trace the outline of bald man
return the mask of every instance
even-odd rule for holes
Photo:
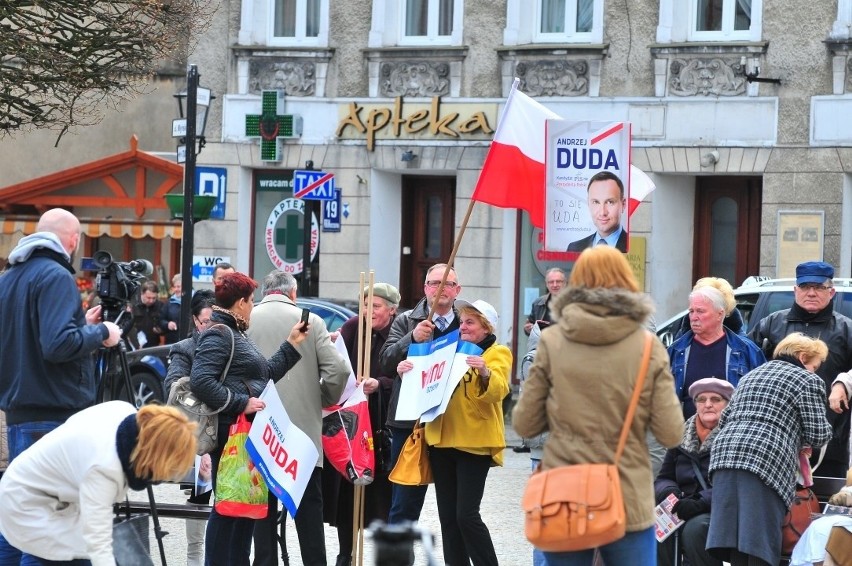
[[[62,209],[53,209],[44,213],[37,224],[37,232],[21,239],[9,255],[7,268],[0,277],[0,408],[6,413],[9,456],[10,461],[48,432],[57,427],[73,414],[96,403],[97,399],[93,353],[101,346],[112,347],[120,340],[120,329],[111,322],[101,322],[101,307],[97,306],[84,313],[75,280],[72,259],[81,238],[80,221],[71,213]],[[13,548],[0,535],[0,564],[17,564],[21,553]]]

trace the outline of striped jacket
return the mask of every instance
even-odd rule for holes
[[[710,473],[722,469],[737,469],[753,473],[778,494],[789,508],[794,498],[799,448],[810,445],[815,450],[827,443],[833,433],[826,417],[826,399],[823,382],[820,377],[787,361],[773,360],[747,373],[740,381],[729,406],[722,413],[719,425],[720,431],[713,444],[710,465]]]

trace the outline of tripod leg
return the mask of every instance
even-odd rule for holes
[[[149,485],[147,489],[152,520],[153,520],[154,530],[157,541],[161,559],[162,566],[166,566],[166,556],[163,542],[163,538],[169,533],[162,530],[160,524],[153,491],[153,488]]]

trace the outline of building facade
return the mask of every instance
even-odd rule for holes
[[[469,209],[470,217],[454,259],[465,298],[489,300],[501,314],[500,341],[524,346],[522,323],[530,300],[544,291],[544,271],[551,266],[570,267],[558,254],[546,254],[525,213],[469,202],[513,78],[520,78],[520,89],[565,119],[627,121],[633,125],[632,163],[652,177],[657,187],[630,219],[631,261],[645,289],[658,302],[658,320],[682,310],[694,279],[707,275],[723,276],[738,286],[748,275],[791,276],[798,260],[821,259],[836,264],[839,276],[852,273],[852,135],[846,125],[852,115],[852,61],[849,57],[852,0],[802,3],[790,0],[503,0],[224,0],[211,26],[199,35],[189,59],[202,73],[201,83],[215,93],[199,166],[224,173],[215,189],[225,191],[224,218],[197,223],[194,255],[229,258],[238,268],[260,278],[274,267],[300,271],[305,203],[293,199],[293,172],[311,168],[333,174],[340,196],[337,220],[318,210],[312,236],[318,251],[315,294],[328,297],[356,297],[359,273],[373,268],[377,279],[399,285],[406,307],[421,297],[424,268],[447,259]],[[123,148],[130,133],[155,131],[140,138],[140,148],[164,158],[175,159],[169,128],[176,112],[164,103],[181,87],[180,77],[161,77],[158,91],[123,118],[107,117],[114,129],[80,133],[85,138],[116,137]],[[110,154],[98,144],[74,144],[58,159],[0,174],[2,188]],[[0,149],[23,157],[41,139],[38,133],[0,142]]]

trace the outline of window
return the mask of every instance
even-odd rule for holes
[[[752,0],[690,0],[693,11],[690,30],[690,40],[747,40],[752,38],[751,32],[753,21],[752,15],[753,5]]]
[[[590,40],[594,22],[594,0],[537,0],[537,27],[536,40],[540,42],[564,42],[568,40]]]
[[[603,40],[603,14],[604,0],[514,0],[507,0],[507,24],[504,30],[504,46],[540,43],[575,43],[600,44]]]
[[[327,39],[327,25],[328,11],[327,0],[272,0],[271,5],[272,13],[270,18],[271,28],[271,43],[281,45],[303,45],[310,46],[322,44]]]
[[[405,0],[402,11],[402,22],[403,35],[401,43],[412,43],[421,44],[426,43],[449,44],[453,30],[454,0]]]
[[[687,42],[761,41],[762,31],[762,7],[764,0],[660,0],[660,9],[656,40],[660,43]]]

